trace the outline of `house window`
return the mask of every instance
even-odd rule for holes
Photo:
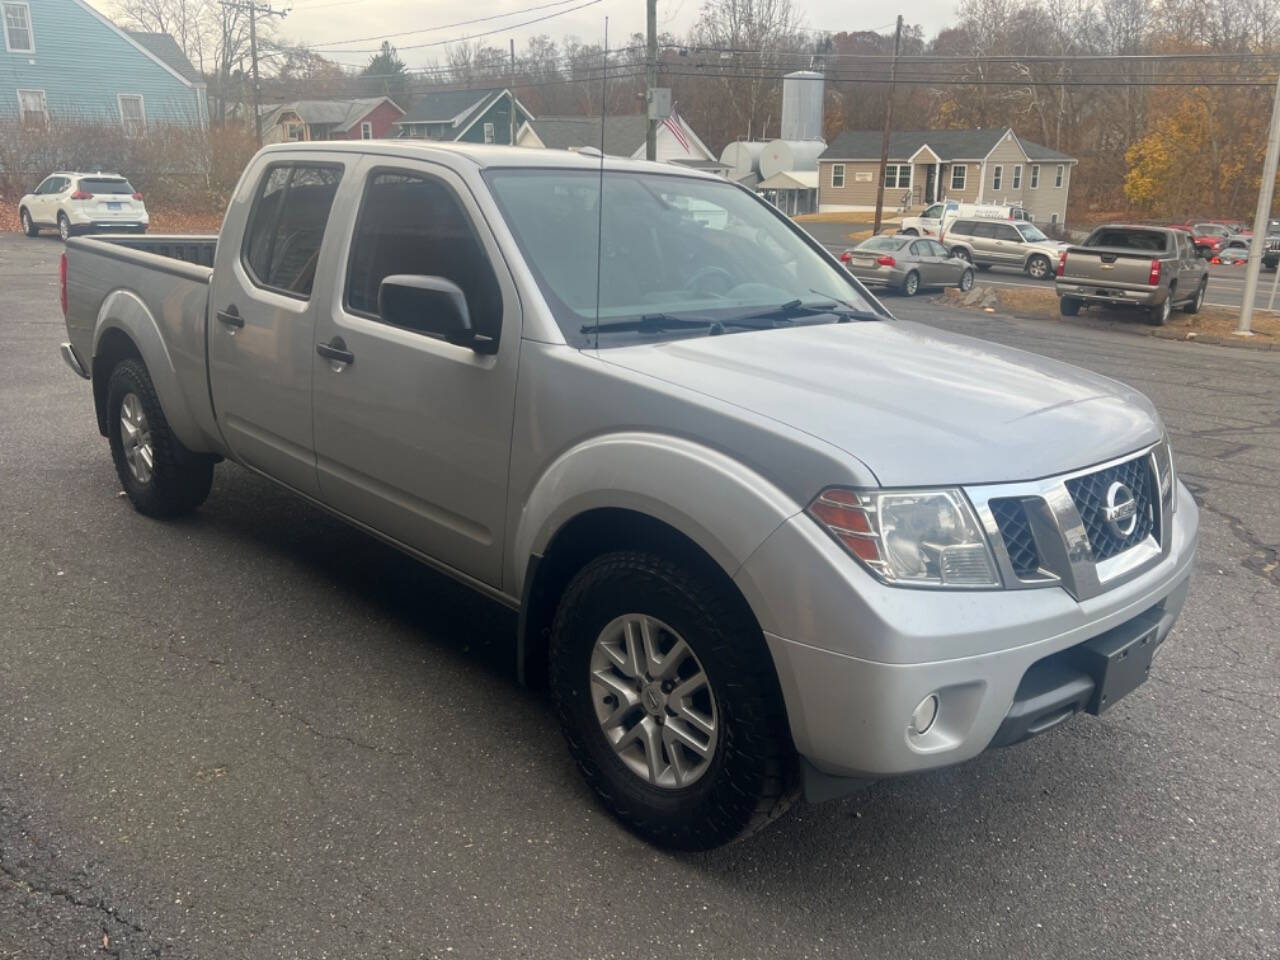
[[[1037,189],[1039,185],[1040,173],[1040,164],[1033,164],[1030,168],[1030,189]]]
[[[951,189],[958,191],[964,190],[967,178],[967,166],[962,164],[951,166]]]
[[[360,124],[360,135],[362,140],[368,140],[373,138],[373,130],[371,122],[365,121]]]
[[[1050,219],[1050,224],[1055,226],[1058,222],[1058,213],[1052,213]]]
[[[495,141],[495,125],[491,122],[486,122],[483,126],[483,133],[484,143],[489,144],[493,144]]]
[[[1064,177],[1064,165],[1060,164],[1056,165],[1055,187],[1060,189],[1063,185]]]
[[[35,49],[29,6],[26,2],[3,2],[3,7],[6,50],[15,53],[33,53]]]
[[[285,139],[288,141],[302,141],[304,138],[304,124],[295,122],[287,122],[284,124],[285,130]]]
[[[888,188],[898,188],[909,189],[911,185],[911,164],[886,164],[884,186]]]
[[[123,128],[126,136],[133,138],[143,136],[146,131],[146,123],[144,101],[142,95],[119,94],[118,99],[119,109]]]
[[[1021,189],[1022,181],[1022,165],[1014,165],[1012,172],[1012,189],[1017,190]]]
[[[19,89],[17,92],[20,111],[21,121],[24,126],[47,126],[49,121],[47,106],[46,94],[44,90],[27,90]]]
[[[1003,165],[995,165],[993,169],[993,179],[992,183],[993,189],[998,191],[1002,188],[1003,176]]]
[[[831,186],[834,188],[842,188],[845,184],[845,164],[833,164],[831,171]]]

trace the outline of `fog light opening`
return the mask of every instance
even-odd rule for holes
[[[937,694],[930,694],[919,703],[912,713],[909,729],[912,734],[920,736],[928,732],[934,724],[938,714],[939,702]]]

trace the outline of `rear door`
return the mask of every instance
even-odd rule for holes
[[[447,168],[425,162],[370,157],[360,167],[359,209],[349,244],[336,261],[334,293],[318,320],[315,343],[330,356],[313,355],[317,465],[323,500],[337,510],[454,569],[494,586],[500,583],[502,541],[522,316],[513,281],[474,199],[463,180]],[[476,332],[498,339],[497,352],[487,356],[414,327],[393,326],[380,316],[378,294],[382,279],[392,274],[443,277],[462,288]],[[331,360],[333,350],[345,351],[351,362]]]
[[[208,344],[211,386],[218,423],[233,454],[244,463],[312,497],[318,497],[312,418],[312,385],[317,305],[312,295],[318,265],[328,244],[344,242],[327,235],[326,228],[344,168],[343,164],[278,154],[253,184],[244,188],[251,195],[235,197],[219,245],[210,294]]]
[[[1014,226],[1007,222],[996,222],[991,224],[994,230],[993,253],[993,263],[1002,266],[1012,266],[1021,269],[1026,255],[1026,243]]]
[[[996,245],[996,224],[990,221],[982,220],[972,221],[971,243],[974,253],[974,262],[986,265],[998,264],[1002,262],[999,258]]]

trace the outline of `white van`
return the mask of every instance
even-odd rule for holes
[[[920,216],[903,218],[900,234],[939,238],[950,221],[959,217],[1030,222],[1034,220],[1033,216],[1019,206],[990,204],[967,204],[954,201],[944,201],[929,206]]]

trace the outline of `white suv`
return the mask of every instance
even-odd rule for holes
[[[55,227],[64,241],[77,233],[97,231],[144,233],[148,228],[149,217],[141,196],[125,178],[116,174],[59,172],[50,175],[32,192],[22,197],[19,203],[19,214],[22,231],[29,237],[35,237],[43,227]]]

